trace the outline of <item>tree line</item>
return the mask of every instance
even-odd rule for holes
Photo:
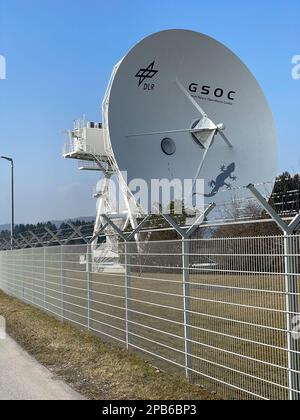
[[[281,234],[280,229],[273,223],[262,223],[263,218],[267,219],[268,215],[262,210],[258,203],[252,202],[240,209],[238,205],[233,202],[226,210],[228,216],[232,219],[233,223],[221,225],[215,228],[200,229],[196,232],[197,237],[227,237],[250,236],[273,235]],[[292,214],[299,213],[300,209],[300,174],[292,175],[288,172],[283,172],[276,180],[269,202],[277,212],[283,216]],[[152,215],[148,224],[148,228],[160,228],[158,231],[151,234],[143,234],[143,240],[147,241],[170,240],[177,239],[178,235],[175,231],[169,230],[162,230],[170,227],[168,223],[159,215]],[[61,231],[70,231],[70,227],[66,222],[62,222],[58,227],[54,222],[49,221],[44,223],[28,224],[19,224],[15,226],[15,235],[22,234],[31,231],[37,235],[44,233],[46,228],[54,232]],[[171,202],[169,210],[170,215],[174,218],[177,223],[182,226],[188,222],[188,212],[183,206],[181,215],[175,214],[175,204]],[[92,222],[79,219],[71,222],[77,227],[86,226],[83,230],[90,234],[92,231]],[[260,219],[261,223],[234,223],[245,218],[249,220]],[[10,239],[10,230],[5,230],[0,232],[0,238]]]
[[[20,234],[24,234],[30,231],[38,236],[46,232],[46,228],[53,232],[61,232],[70,231],[70,227],[67,222],[63,222],[58,225],[50,221],[46,222],[41,222],[34,224],[16,224],[14,232],[15,236],[18,236]],[[89,227],[93,225],[93,222],[89,221],[79,220],[71,221],[73,225],[77,227],[84,226]],[[0,232],[0,238],[9,240],[10,236],[10,230],[4,230]]]

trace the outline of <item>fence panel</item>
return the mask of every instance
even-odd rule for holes
[[[99,268],[95,262],[91,245],[69,245],[0,251],[0,288],[7,293],[48,312],[56,317],[142,354],[155,365],[187,375],[190,380],[218,393],[222,397],[234,399],[300,399],[299,385],[300,371],[299,334],[290,327],[299,324],[300,291],[299,284],[300,236],[291,236],[288,256],[285,236],[200,239],[119,243],[120,266]]]

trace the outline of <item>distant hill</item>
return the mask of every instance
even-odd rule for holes
[[[51,220],[50,222],[54,224],[58,227],[62,224],[61,223],[68,221],[76,221],[78,220],[86,222],[93,222],[95,221],[95,217],[93,216],[88,216],[90,217],[81,216],[83,217],[78,217],[70,219],[60,220]]]
[[[57,228],[61,225],[61,223],[65,222],[66,220],[71,221],[76,221],[78,220],[86,222],[94,222],[95,218],[94,216],[80,216],[82,217],[78,217],[64,220],[50,220],[51,223],[55,224]],[[10,230],[10,224],[4,224],[0,225],[0,232],[6,230]],[[34,224],[36,224],[35,222]]]

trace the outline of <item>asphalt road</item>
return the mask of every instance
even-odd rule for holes
[[[9,337],[4,340],[0,340],[0,400],[78,400],[84,398],[74,391],[62,381],[54,379],[51,373],[23,350],[16,342]]]

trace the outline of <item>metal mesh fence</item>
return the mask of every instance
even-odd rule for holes
[[[137,351],[157,366],[187,375],[190,380],[211,390],[228,399],[300,399],[299,377],[300,354],[298,343],[299,338],[300,302],[299,286],[300,236],[272,236],[264,237],[198,239],[137,243],[131,242],[120,242],[119,249],[121,265],[115,268],[107,266],[100,273],[93,263],[93,255],[90,245],[77,245],[24,249],[0,252],[0,288],[5,292],[46,311],[64,321],[89,330],[103,338]]]

